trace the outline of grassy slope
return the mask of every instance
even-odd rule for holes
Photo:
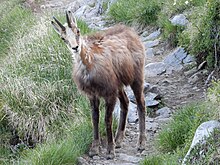
[[[1,10],[0,17],[1,17],[0,32],[1,36],[0,53],[1,66],[0,67],[0,83],[1,87],[0,92],[0,105],[7,107],[0,110],[0,128],[1,134],[0,157],[0,164],[12,162],[20,164],[58,164],[68,164],[76,162],[76,158],[86,150],[91,140],[91,132],[89,106],[87,100],[77,92],[76,88],[72,81],[71,74],[72,69],[71,62],[71,56],[65,45],[51,28],[49,19],[47,17],[37,18],[27,9],[22,6],[19,0],[15,1],[1,1],[0,7],[8,6],[10,10]],[[19,137],[24,141],[24,146],[18,144],[14,149],[15,154],[10,153],[9,146],[9,140],[11,137],[9,126],[15,128],[18,132]],[[33,150],[26,150],[28,144],[27,137],[35,142],[47,140],[47,144],[39,145]],[[79,25],[82,33],[86,33],[90,31],[84,22],[79,21]],[[18,161],[14,159],[17,155]]]

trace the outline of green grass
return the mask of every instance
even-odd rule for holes
[[[206,121],[210,119],[211,118],[213,114],[212,113],[211,108],[210,108],[204,104],[198,103],[200,104],[190,105],[185,107],[181,109],[176,113],[174,114],[173,119],[166,128],[163,128],[158,137],[158,144],[160,148],[163,152],[171,152],[175,150],[180,147],[184,147],[186,142],[192,134],[201,123]]]
[[[0,58],[4,57],[6,56],[8,51],[11,46],[10,44],[17,34],[17,30],[19,29],[19,35],[25,35],[25,34],[29,28],[33,25],[34,19],[33,19],[31,11],[28,10],[23,8],[21,5],[17,4],[18,2],[16,1],[12,1],[11,3],[7,2],[7,5],[9,5],[10,10],[5,12],[4,14],[2,13],[0,13],[2,17],[1,19],[0,30],[0,37],[1,35],[0,42]],[[12,6],[13,4],[13,8]]]
[[[80,122],[79,126],[73,126],[73,128],[69,130],[68,136],[64,138],[60,137],[61,139],[57,141],[53,141],[46,144],[41,145],[37,146],[34,150],[28,150],[25,152],[23,152],[23,154],[17,163],[18,164],[37,165],[41,164],[48,165],[56,165],[73,164],[77,164],[77,158],[88,150],[88,146],[91,142],[91,136],[92,138],[91,131],[91,123],[85,120]]]
[[[161,5],[159,0],[148,1],[144,0],[139,1],[137,0],[118,0],[118,1],[112,4],[109,11],[108,15],[110,20],[112,20],[116,22],[122,22],[127,24],[138,23],[136,24],[146,25],[155,23],[157,19],[157,15],[159,12],[161,8]]]
[[[80,122],[82,120],[90,121],[90,107],[86,98],[78,92],[72,80],[72,58],[66,46],[53,30],[50,21],[47,17],[36,18],[30,11],[22,6],[19,1],[10,1],[14,4],[10,11],[1,12],[1,18],[0,32],[1,36],[0,53],[0,60],[2,61],[0,67],[0,105],[0,122],[1,140],[0,151],[1,155],[0,160],[1,163],[7,163],[11,159],[13,160],[9,146],[9,141],[11,138],[11,133],[9,126],[13,128],[13,130],[17,130],[19,136],[27,146],[31,143],[42,142],[50,142],[68,136],[70,127],[77,127],[71,130],[76,131],[72,135],[82,131],[77,123],[85,124]],[[78,25],[81,29],[81,33],[87,33],[92,30],[83,22],[79,20]],[[75,145],[71,151],[75,154],[75,150],[79,150],[78,153],[81,153],[79,149],[89,145],[89,139],[87,143],[83,142],[79,148],[74,149]],[[87,129],[86,132],[91,139],[91,129]],[[22,153],[19,149],[14,156],[18,156]],[[60,147],[54,143],[54,148]],[[80,136],[86,137],[84,134]],[[62,19],[66,18],[63,15]],[[65,156],[63,159],[67,159]]]

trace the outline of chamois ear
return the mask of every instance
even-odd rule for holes
[[[53,16],[54,20],[55,21],[51,21],[51,23],[55,31],[60,35],[62,34],[60,33],[66,31],[66,28],[54,17]]]
[[[76,27],[77,29],[77,22],[75,17],[71,11],[67,11],[66,13],[66,17],[67,21],[69,27]]]

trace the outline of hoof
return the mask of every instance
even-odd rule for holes
[[[92,148],[91,148],[89,152],[89,156],[92,157],[98,155],[99,155],[99,147],[98,149]]]
[[[114,147],[118,148],[121,148],[124,136],[124,132],[122,131],[121,131],[117,133],[115,140],[115,144],[116,146]]]
[[[115,157],[115,153],[113,151],[112,153],[108,153],[106,154],[106,158],[107,160],[112,159],[116,158]]]
[[[99,155],[99,141],[93,141],[92,146],[90,149],[89,154],[90,157],[92,157],[96,155]]]
[[[113,159],[115,156],[115,151],[114,147],[115,149],[114,144],[111,144],[107,146],[106,160],[107,159]]]
[[[140,137],[137,145],[137,151],[139,152],[143,152],[141,151],[145,150],[145,144],[146,142],[145,137]]]

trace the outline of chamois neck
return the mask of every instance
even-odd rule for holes
[[[91,69],[92,65],[92,57],[90,53],[89,52],[89,48],[86,42],[86,38],[85,41],[82,37],[81,40],[81,49],[79,53],[79,59],[86,68]]]

